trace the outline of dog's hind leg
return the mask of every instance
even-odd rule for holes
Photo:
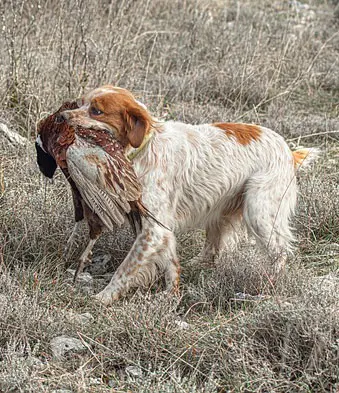
[[[221,217],[218,222],[208,225],[206,229],[206,237],[203,248],[199,254],[189,262],[190,264],[197,263],[205,265],[214,265],[215,260],[225,251],[234,249],[238,242],[240,233],[242,232],[242,215],[240,210],[232,214]]]
[[[244,230],[243,225],[242,210],[240,209],[235,212],[223,218],[223,220],[220,225],[220,233],[218,241],[217,252],[217,256],[219,256],[225,251],[231,251],[237,248],[240,236],[244,234],[243,228]]]
[[[288,252],[292,251],[292,243],[294,239],[290,226],[290,221],[295,210],[297,189],[294,173],[288,173],[278,178],[268,174],[259,174],[252,177],[247,183],[244,198],[244,207],[243,211],[244,219],[249,230],[253,233],[260,245],[266,249],[271,259],[273,267],[273,278],[276,278],[280,272],[284,270],[285,265]]]

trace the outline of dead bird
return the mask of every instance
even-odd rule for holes
[[[36,147],[38,164],[41,171],[46,177],[52,178],[58,165],[71,185],[76,223],[65,249],[69,253],[79,228],[79,223],[85,218],[89,227],[89,242],[80,257],[74,278],[75,282],[77,275],[91,262],[92,248],[104,229],[113,230],[114,226],[121,226],[127,219],[131,225],[135,233],[141,232],[142,224],[141,217],[157,221],[154,217],[142,203],[142,188],[131,163],[124,153],[123,146],[109,131],[70,126],[60,115],[61,112],[78,108],[77,102],[66,102],[56,112],[39,122],[37,132]]]

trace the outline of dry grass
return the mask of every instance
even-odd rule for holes
[[[339,336],[338,332],[339,204],[338,186],[339,160],[339,46],[337,1],[309,0],[305,6],[293,1],[206,1],[123,0],[91,2],[86,0],[56,1],[5,0],[0,5],[3,29],[0,44],[0,120],[30,140],[26,147],[18,148],[0,138],[0,392],[50,392],[56,389],[68,389],[74,392],[337,392],[339,388]],[[162,294],[159,282],[147,293],[139,291],[109,308],[100,307],[92,302],[87,292],[96,291],[107,278],[97,279],[87,288],[71,286],[63,270],[62,249],[72,225],[73,217],[70,193],[62,176],[58,174],[53,183],[46,186],[36,167],[33,145],[36,121],[47,112],[54,110],[66,99],[78,96],[82,91],[107,82],[133,89],[156,115],[196,123],[227,120],[255,122],[273,128],[288,139],[291,146],[317,146],[323,149],[322,159],[311,170],[299,174],[301,189],[296,220],[298,247],[285,278],[273,289],[265,278],[265,258],[247,244],[223,259],[216,269],[199,269],[186,263],[201,248],[203,233],[181,235],[180,251],[183,268],[180,300]],[[95,247],[95,254],[112,253],[111,271],[121,262],[133,239],[128,229],[107,235]],[[68,356],[62,363],[52,358],[49,343],[52,338],[64,334],[77,337],[88,344],[88,351]],[[234,297],[237,292],[270,294],[266,300],[241,302]],[[90,312],[95,319],[84,324],[71,315]],[[139,367],[143,376],[132,376],[125,371],[127,366]],[[178,321],[188,322],[188,329],[183,329]]]

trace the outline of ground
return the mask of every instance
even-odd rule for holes
[[[2,32],[0,43],[0,122],[25,139],[23,144],[9,141],[0,130],[0,392],[209,392],[339,392],[339,197],[338,193],[339,153],[339,1],[229,0],[173,0],[62,1],[9,0],[1,2]],[[129,249],[134,236],[127,228],[104,236],[94,249],[95,258],[106,257],[108,268],[104,275],[88,276],[88,281],[74,286],[64,268],[62,251],[73,224],[71,195],[62,174],[58,173],[53,182],[46,182],[39,173],[35,160],[34,144],[37,121],[67,100],[103,83],[112,83],[132,90],[157,117],[195,123],[224,121],[256,123],[273,129],[284,136],[292,149],[302,146],[320,148],[322,153],[317,163],[297,174],[300,189],[297,213],[293,223],[297,239],[285,276],[274,286],[266,279],[266,258],[254,249],[251,239],[223,257],[216,268],[205,268],[187,263],[200,250],[205,233],[193,232],[179,236],[179,248],[182,270],[180,298],[163,293],[161,280],[148,290],[137,291],[110,307],[99,306],[89,296],[102,287]],[[60,336],[77,338],[84,344],[84,349],[67,353],[63,359],[53,355],[51,341]]]

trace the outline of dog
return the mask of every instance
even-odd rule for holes
[[[78,103],[79,109],[65,111],[60,114],[71,126],[110,131],[123,146],[126,156],[131,160],[142,187],[142,198],[145,205],[163,225],[159,225],[155,222],[144,220],[142,231],[138,234],[130,251],[113,276],[110,282],[95,298],[107,305],[124,295],[133,286],[148,286],[159,270],[164,274],[167,289],[176,294],[179,290],[180,267],[176,249],[176,232],[199,228],[206,230],[206,240],[200,255],[201,260],[209,263],[222,253],[234,237],[234,229],[244,225],[271,257],[274,265],[274,276],[278,275],[284,268],[287,256],[293,249],[294,237],[291,228],[291,221],[296,207],[297,193],[296,171],[303,162],[309,161],[313,155],[310,149],[291,151],[283,137],[268,128],[250,124],[220,123],[194,125],[173,121],[159,121],[152,116],[144,105],[140,102],[126,89],[105,85],[84,95]]]

